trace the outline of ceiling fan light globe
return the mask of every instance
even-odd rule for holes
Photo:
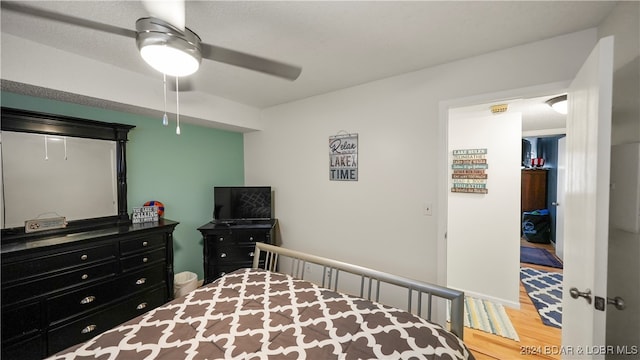
[[[568,106],[567,95],[565,94],[550,99],[546,101],[546,104],[550,106],[552,109],[561,114],[566,115],[568,112]]]
[[[553,105],[552,108],[556,111],[561,114],[565,114],[565,116],[568,112],[567,102],[565,99],[564,101],[558,102]]]
[[[180,77],[190,75],[196,72],[199,67],[200,61],[188,53],[167,45],[158,45],[152,44],[144,46],[140,49],[140,53],[143,59],[152,67],[156,70],[167,75]]]
[[[200,38],[188,28],[181,30],[176,28],[172,25],[160,19],[150,17],[138,19],[136,23],[136,42],[142,57],[147,63],[155,69],[167,75],[174,76],[186,76],[192,74],[197,71],[202,58],[201,51]]]

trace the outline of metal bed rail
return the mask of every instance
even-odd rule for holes
[[[408,290],[407,310],[421,317],[423,312],[423,295],[426,295],[426,319],[431,321],[433,306],[433,296],[451,301],[449,318],[451,323],[450,331],[463,340],[464,292],[437,285],[403,277],[372,269],[335,260],[262,243],[256,243],[256,250],[254,251],[253,268],[263,268],[270,271],[285,273],[300,279],[304,279],[305,271],[307,264],[314,264],[323,267],[322,287],[337,290],[340,272],[346,272],[360,277],[360,297],[379,302],[381,283],[393,284]],[[277,265],[281,256],[290,259],[290,268],[288,272]],[[264,267],[259,266],[261,261],[264,261]],[[418,300],[414,302],[416,296]]]

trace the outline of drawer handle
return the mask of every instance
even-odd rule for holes
[[[252,251],[248,254],[250,257],[254,257],[254,252]]]
[[[145,302],[138,304],[136,308],[137,310],[141,310],[146,308],[147,307],[147,303]]]
[[[81,277],[82,280],[85,280],[89,278],[89,275],[87,274],[83,274]]]
[[[220,241],[224,241],[224,237],[220,237],[219,240]]]
[[[135,284],[137,285],[141,285],[146,283],[146,278],[143,277],[143,278],[138,279]]]
[[[142,260],[143,263],[147,263],[148,262],[148,258],[146,257],[145,256]]]
[[[254,241],[254,237],[252,236],[250,236],[249,239],[250,241]]]
[[[147,241],[143,241],[142,246],[144,247],[148,246],[148,242]]]
[[[84,261],[88,259],[88,255],[84,254],[79,258],[83,261]]]
[[[227,256],[226,253],[221,253],[220,256],[221,258],[225,258]]]
[[[88,296],[84,298],[80,301],[80,304],[84,305],[92,302],[96,299],[95,296]]]
[[[91,324],[82,329],[81,332],[82,334],[86,334],[91,332],[95,330],[97,326],[95,324]]]

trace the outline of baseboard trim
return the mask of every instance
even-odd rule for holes
[[[476,298],[482,299],[498,304],[512,308],[518,310],[520,309],[520,302],[514,302],[499,298],[498,298],[484,294],[466,290],[458,289],[465,292],[465,296],[468,296]]]

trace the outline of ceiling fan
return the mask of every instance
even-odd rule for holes
[[[41,9],[18,2],[8,1],[0,1],[2,9],[87,28],[118,35],[135,38],[142,57],[148,63],[157,70],[165,74],[178,77],[191,74],[198,70],[201,59],[207,59],[256,71],[292,81],[298,78],[302,69],[296,66],[254,55],[202,42],[198,35],[185,26],[185,0],[164,1],[142,0],[144,6],[151,16],[138,19],[136,23],[136,31],[69,15]],[[184,65],[176,68],[176,61]],[[168,62],[168,58],[175,59]]]

